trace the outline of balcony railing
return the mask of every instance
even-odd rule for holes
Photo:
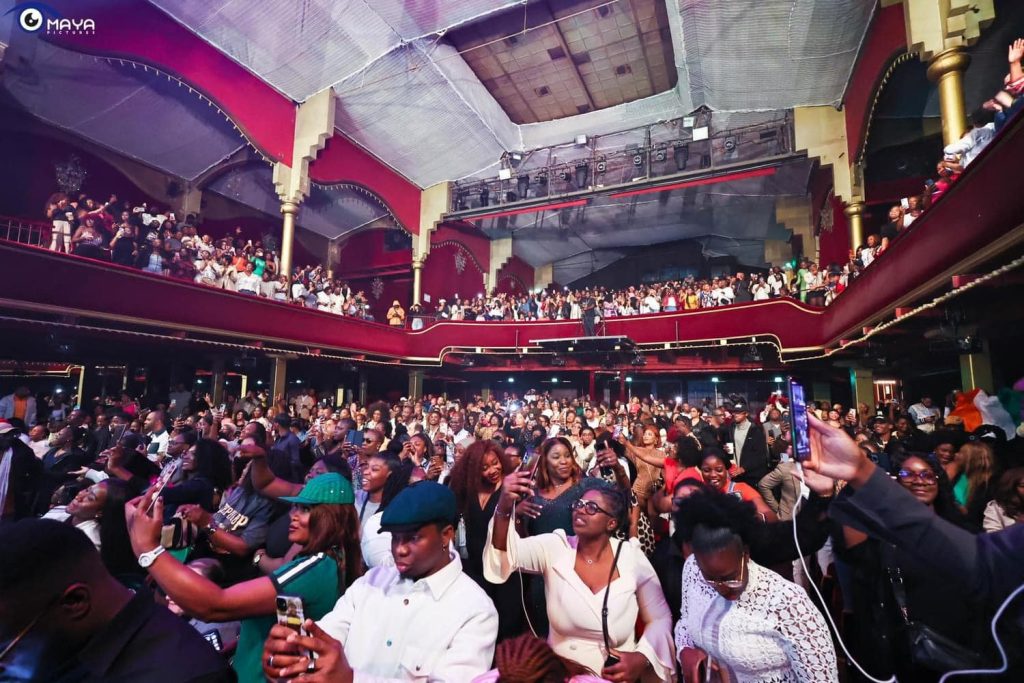
[[[35,246],[45,246],[50,237],[52,226],[47,222],[0,215],[0,239]]]

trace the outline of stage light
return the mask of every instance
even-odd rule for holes
[[[586,187],[589,174],[589,166],[586,164],[580,164],[575,167],[575,181],[577,189],[581,189]]]
[[[675,403],[677,404],[681,404],[682,402],[682,397],[680,396],[676,396],[675,399]]]
[[[631,376],[627,376],[624,380],[628,383],[632,383],[633,382],[633,378]]]
[[[263,385],[263,381],[261,380],[257,380],[256,384],[259,386],[261,386]]]
[[[643,165],[643,155],[640,153],[635,153],[632,158],[633,165],[639,167]]]
[[[631,365],[637,367],[641,367],[646,366],[647,362],[645,356],[639,353],[636,353],[631,361]]]
[[[520,175],[517,179],[517,189],[519,197],[525,199],[527,196],[529,187],[530,179],[528,175]]]
[[[713,383],[719,383],[720,379],[716,376],[712,376],[710,381]]]
[[[607,169],[607,162],[604,157],[600,157],[596,164],[596,173],[601,174],[605,173]]]
[[[500,180],[507,180],[511,179],[512,173],[511,169],[505,168],[501,168],[499,172],[498,176]]]
[[[678,145],[674,148],[674,152],[673,154],[675,163],[678,171],[684,171],[687,165],[689,155],[689,151],[687,145]]]
[[[774,378],[774,382],[777,383],[781,383],[784,381],[783,377],[779,376],[775,376]]]
[[[553,377],[551,381],[551,382],[556,384],[559,382],[559,378],[557,377]]]
[[[522,154],[518,153],[511,153],[508,158],[509,158],[509,162],[513,169],[519,166],[522,159]]]
[[[735,151],[738,145],[737,137],[733,136],[730,136],[725,139],[724,144],[724,148],[726,152],[731,152]]]
[[[566,360],[563,356],[554,355],[551,360],[551,365],[555,367],[564,367],[566,364]]]
[[[514,377],[510,377],[506,380],[509,384],[513,384],[515,380],[514,381]]]
[[[588,141],[587,135],[582,134],[575,136],[575,144],[581,146],[586,145]]]

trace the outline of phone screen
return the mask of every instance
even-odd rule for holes
[[[806,405],[803,386],[791,378],[789,382],[790,394],[790,415],[793,446],[793,457],[795,461],[802,462],[810,457],[809,430]]]
[[[303,625],[305,620],[302,598],[295,596],[277,595],[276,600],[276,620],[278,624],[285,626],[302,636],[308,636],[308,633]],[[309,659],[311,670],[313,661],[316,657],[316,653],[307,650],[305,654]]]

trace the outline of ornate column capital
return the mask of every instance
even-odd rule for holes
[[[933,56],[929,61],[927,72],[928,79],[933,82],[938,82],[945,75],[952,72],[962,72],[966,70],[971,61],[971,57],[962,47],[954,47],[943,51]]]

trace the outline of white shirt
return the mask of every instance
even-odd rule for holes
[[[961,166],[965,168],[976,158],[992,139],[995,134],[994,123],[989,123],[979,128],[972,128],[958,141],[944,147],[944,154],[959,154]]]
[[[548,642],[556,654],[573,660],[595,671],[601,670],[608,653],[604,650],[601,615],[605,591],[592,592],[575,571],[577,537],[569,537],[561,530],[521,539],[510,524],[507,539],[507,552],[496,550],[492,544],[493,524],[492,520],[484,553],[484,576],[490,582],[506,582],[517,568],[543,576],[550,630]],[[672,642],[672,616],[653,566],[634,540],[623,547],[617,566],[619,576],[610,586],[608,605],[608,632],[612,648],[625,652],[640,652],[652,665],[641,677],[643,682],[672,680],[674,661]],[[634,636],[638,615],[644,623],[644,633],[638,641]],[[615,551],[622,542],[612,538],[610,550]]]
[[[581,443],[574,444],[574,455],[577,462],[585,473],[589,468],[591,460],[595,457],[596,451],[595,442],[592,441],[589,445],[585,446]]]
[[[341,642],[357,683],[382,683],[386,681],[425,681],[441,683],[468,681],[490,669],[497,637],[498,615],[493,603],[476,583],[462,572],[462,565],[457,553],[450,553],[450,563],[432,575],[416,581],[401,578],[395,567],[380,567],[372,569],[348,588],[331,611],[317,623],[323,630]]]
[[[941,414],[938,408],[933,405],[930,409],[919,402],[910,406],[908,412],[917,426],[923,431],[929,432],[934,430],[935,423]],[[930,417],[935,419],[931,422],[925,421]]]
[[[837,663],[831,635],[823,617],[802,588],[775,573],[748,560],[746,566],[749,577],[747,586],[738,599],[732,602],[723,597],[703,579],[694,556],[690,556],[684,565],[680,619],[674,629],[677,654],[684,648],[700,647],[722,667],[728,669],[730,680],[739,683],[750,681],[777,681],[781,683],[833,683],[838,681]]]
[[[238,274],[235,280],[236,289],[239,291],[245,291],[259,293],[260,289],[261,289],[262,279],[254,274],[246,273],[243,272]]]
[[[377,512],[375,508],[373,513],[368,515],[361,519],[361,537],[360,541],[362,558],[368,568],[394,566],[395,564],[391,549],[391,532],[380,532],[383,511]]]

